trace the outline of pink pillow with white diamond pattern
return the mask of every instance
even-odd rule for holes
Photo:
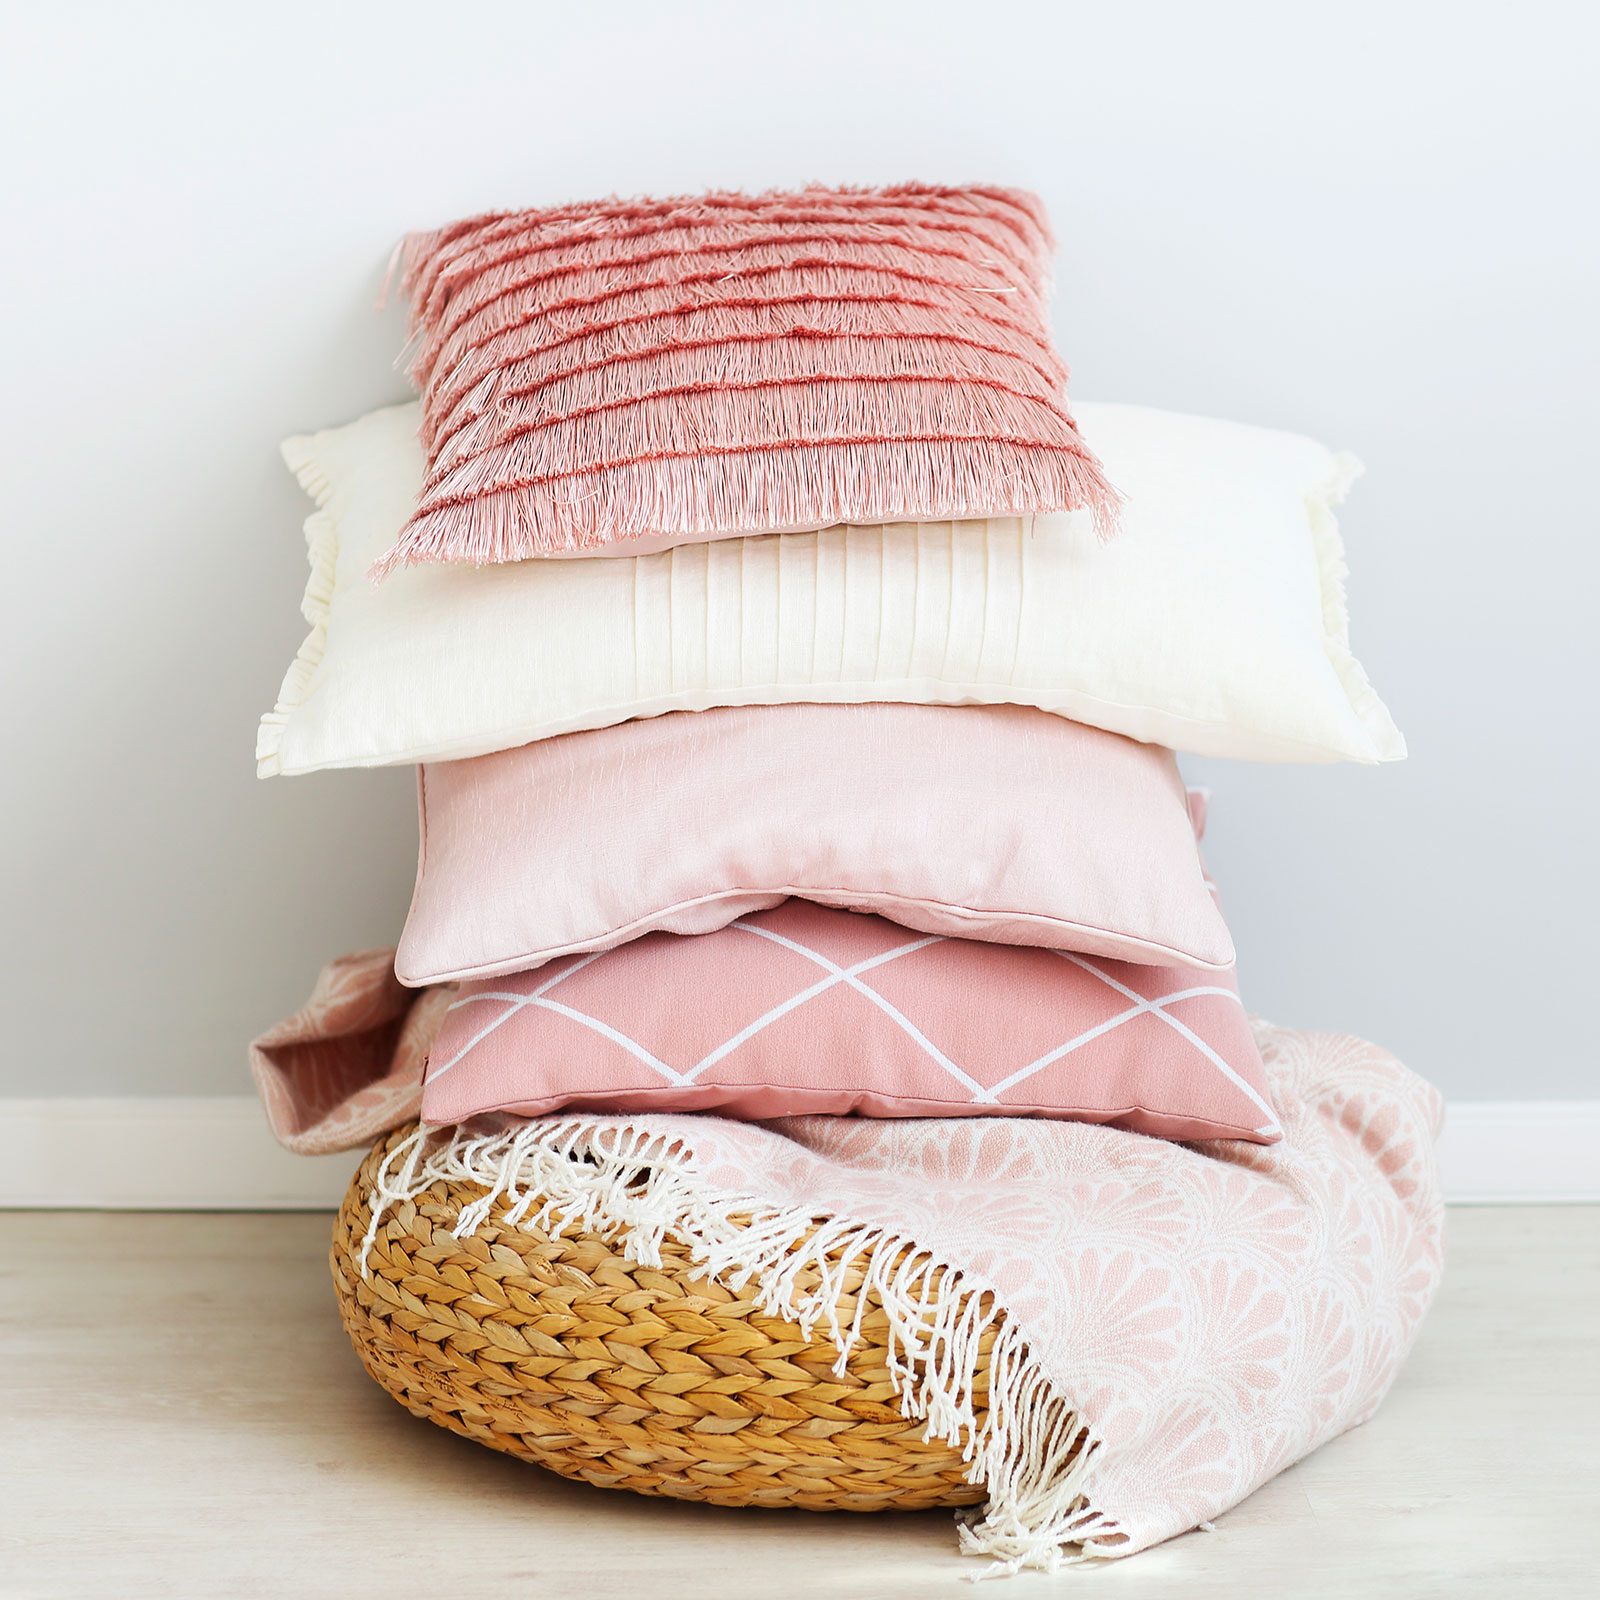
[[[912,932],[882,918],[792,899],[695,938],[655,932],[611,951],[564,957],[536,970],[465,984],[448,1010],[427,1062],[422,1119],[444,1124],[493,1110],[531,1116],[563,1108],[610,1112],[713,1111],[753,1120],[812,1113],[907,1117],[1034,1115],[1109,1123],[1172,1139],[1235,1137],[1269,1144],[1280,1136],[1261,1061],[1230,970],[1220,974]]]

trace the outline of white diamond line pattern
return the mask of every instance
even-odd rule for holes
[[[817,992],[843,981],[881,1010],[949,1074],[965,1085],[977,1100],[987,1099],[987,1093],[981,1085],[934,1045],[924,1034],[889,1001],[860,980],[859,974],[877,967],[894,958],[942,941],[944,936],[930,936],[847,969],[841,968],[827,957],[783,935],[745,923],[734,923],[735,927],[777,943],[817,963],[832,975],[830,980],[817,987]]]
[[[529,995],[483,994],[454,1002],[447,1009],[453,1011],[460,1008],[474,998],[484,1000],[499,998],[514,1001],[519,1005],[497,1016],[489,1023],[446,1063],[435,1068],[430,1057],[427,1076],[435,1079],[451,1069],[481,1042],[506,1022],[523,1003],[531,1003],[539,999],[567,977],[598,960],[603,951],[596,951],[587,955],[545,982]]]
[[[866,959],[846,970],[818,953],[774,933],[745,923],[734,923],[735,928],[765,937],[791,948],[824,968],[828,975],[808,989],[792,995],[682,1073],[643,1046],[601,1020],[549,998],[549,992],[564,979],[588,965],[604,952],[593,952],[527,995],[504,991],[484,991],[455,1000],[448,1009],[453,1011],[478,1002],[502,1002],[506,1008],[459,1052],[435,1071],[430,1064],[430,1077],[437,1080],[489,1034],[524,1009],[532,1007],[557,1013],[610,1039],[675,1086],[688,1086],[704,1071],[783,1016],[841,982],[852,985],[887,1008],[949,1072],[978,1090],[969,1077],[915,1032],[914,1027],[859,981],[858,975],[942,940],[937,936],[924,937]]]
[[[943,941],[943,936],[928,936],[885,951],[845,968],[820,952],[775,931],[737,920],[730,926],[781,945],[822,968],[826,976],[763,1014],[684,1072],[674,1068],[645,1047],[599,1019],[548,998],[552,988],[608,952],[590,952],[528,994],[487,990],[453,1001],[450,1011],[478,1002],[501,1002],[505,1008],[446,1063],[429,1067],[430,1079],[441,1077],[500,1026],[527,1007],[546,1009],[604,1036],[675,1086],[685,1086],[785,1015],[840,984],[849,986],[881,1011],[980,1104],[1000,1104],[999,1097],[1048,1066],[1141,1015],[1153,1016],[1178,1033],[1265,1115],[1267,1122],[1255,1131],[1265,1136],[1281,1131],[1273,1109],[1218,1053],[1166,1008],[1189,998],[1214,995],[1243,1006],[1235,990],[1211,985],[1195,986],[1153,998],[1145,998],[1084,957],[1067,950],[1051,951],[1133,1003],[1128,1008],[1059,1045],[987,1088],[940,1050],[898,1008],[862,980],[862,975],[901,957]]]
[[[1131,1016],[1147,1011],[1169,1026],[1188,1042],[1263,1113],[1267,1120],[1256,1132],[1264,1136],[1282,1133],[1274,1109],[1207,1044],[1181,1021],[1167,1012],[1165,1007],[1190,996],[1209,993],[1224,995],[1243,1008],[1243,1004],[1235,989],[1197,988],[1150,1000],[1146,1000],[1089,961],[1073,952],[1062,950],[1054,952],[1138,1004],[1119,1021],[1129,1020]]]
[[[487,991],[464,997],[447,1008],[455,1010],[474,1003],[503,1002],[505,1009],[478,1036],[479,1040],[525,1009],[535,1008],[551,1011],[595,1032],[617,1044],[642,1063],[659,1073],[670,1084],[683,1087],[689,1079],[634,1040],[598,1019],[540,995],[522,995],[505,991]],[[459,1062],[470,1051],[470,1045],[432,1076],[436,1078]]]

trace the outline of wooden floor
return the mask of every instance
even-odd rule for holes
[[[877,1600],[971,1594],[947,1513],[868,1517],[722,1511],[594,1491],[493,1454],[412,1419],[366,1380],[342,1338],[324,1265],[326,1216],[0,1215],[0,1595],[101,1600],[362,1597],[455,1600],[571,1596]],[[1272,1483],[1216,1525],[1120,1564],[1015,1580],[995,1596],[1096,1593],[1133,1597],[1513,1600],[1600,1595],[1600,1208],[1463,1209],[1452,1213],[1452,1261],[1441,1296],[1401,1382],[1378,1417]]]

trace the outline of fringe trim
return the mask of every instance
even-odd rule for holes
[[[1050,345],[1046,312],[1052,239],[1041,202],[1025,190],[904,186],[612,201],[474,217],[407,238],[391,266],[410,302],[409,371],[425,395],[422,434],[430,465],[417,512],[371,574],[422,561],[492,564],[660,536],[701,539],[865,523],[1091,509],[1102,538],[1116,532],[1119,498],[1081,442],[1065,403],[1066,369]]]
[[[482,213],[435,229],[414,231],[403,240],[406,291],[419,299],[430,293],[434,276],[490,244],[532,233],[558,236],[578,230],[605,236],[634,232],[639,222],[731,221],[804,206],[862,218],[877,208],[891,207],[902,217],[922,212],[947,219],[992,221],[1011,235],[1010,253],[1025,258],[1052,252],[1055,243],[1043,202],[1036,194],[1016,188],[976,185],[940,186],[909,182],[885,187],[813,185],[799,189],[752,192],[725,190],[664,197],[610,197],[555,206]]]
[[[973,296],[1017,297],[1033,318],[1042,318],[1046,307],[1037,287],[1043,276],[1027,277],[993,258],[888,236],[880,228],[845,234],[832,229],[793,231],[744,229],[706,240],[690,232],[681,240],[655,249],[614,253],[583,237],[562,249],[560,262],[532,270],[513,258],[481,272],[473,281],[471,295],[458,295],[447,305],[415,308],[414,326],[425,331],[427,343],[412,374],[423,384],[453,351],[478,347],[486,335],[520,319],[521,312],[540,305],[547,317],[612,302],[645,287],[696,286],[717,279],[739,281],[749,272],[765,276],[780,268],[796,273],[825,271],[857,280],[864,274],[926,289],[971,305]]]
[[[402,242],[400,282],[419,320],[438,321],[450,301],[485,273],[519,260],[584,248],[612,256],[630,254],[636,241],[684,233],[723,240],[777,224],[788,230],[820,223],[859,227],[868,237],[912,238],[929,247],[942,237],[947,255],[973,259],[994,259],[1025,275],[1035,289],[1043,287],[1054,242],[1041,201],[1026,191],[1003,189],[941,189],[906,184],[888,189],[812,189],[754,195],[726,192],[652,200],[598,202],[481,216],[437,230],[412,233]]]
[[[742,537],[751,533],[807,532],[830,526],[961,520],[1087,508],[1102,541],[1116,533],[1121,498],[1087,449],[1040,448],[1033,439],[881,439],[663,451],[581,472],[493,484],[472,497],[421,508],[368,573],[377,582],[399,567],[431,562],[495,564],[656,536],[664,531],[692,538]]]
[[[1072,447],[1069,415],[1054,394],[1017,387],[1016,374],[997,371],[950,372],[933,364],[896,373],[847,368],[848,358],[830,363],[827,349],[799,338],[785,350],[784,372],[743,350],[709,371],[698,352],[661,363],[660,388],[634,393],[601,391],[582,374],[551,394],[511,415],[484,417],[466,441],[458,434],[449,451],[434,453],[423,509],[465,503],[515,482],[574,478],[647,458],[773,452],[776,457],[795,448],[872,443],[961,442],[977,456],[968,471],[989,467],[989,453],[1019,444],[1049,452]],[[915,418],[910,427],[898,426],[902,410]],[[870,340],[858,347],[880,356]],[[797,349],[810,359],[793,361]]]
[[[327,631],[334,594],[339,544],[338,524],[328,506],[333,490],[314,453],[312,436],[294,436],[281,444],[282,458],[317,508],[303,523],[308,552],[309,572],[300,610],[310,629],[282,681],[274,708],[260,719],[256,747],[257,776],[264,778],[282,773],[282,743],[293,712],[307,700],[325,654]]]
[[[869,1289],[876,1292],[888,1318],[890,1378],[907,1417],[924,1423],[925,1436],[959,1448],[971,1481],[986,1486],[989,1503],[960,1526],[960,1549],[992,1560],[976,1578],[1011,1575],[1026,1567],[1048,1571],[1092,1558],[1117,1556],[1125,1538],[1115,1520],[1092,1505],[1091,1478],[1103,1444],[1034,1362],[1018,1327],[1004,1317],[991,1288],[943,1264],[909,1238],[845,1218],[776,1207],[756,1197],[709,1189],[687,1169],[680,1145],[670,1135],[570,1118],[550,1118],[511,1124],[464,1124],[447,1133],[422,1127],[392,1150],[375,1177],[360,1260],[363,1273],[386,1212],[442,1180],[479,1185],[485,1193],[461,1210],[455,1236],[472,1235],[502,1201],[508,1227],[527,1221],[554,1234],[580,1228],[620,1242],[628,1258],[646,1267],[661,1265],[660,1243],[669,1234],[689,1247],[696,1265],[734,1291],[752,1285],[762,1309],[795,1322],[809,1334],[820,1323],[839,1352],[838,1372],[859,1335]],[[991,1330],[988,1403],[980,1419],[974,1397],[982,1337]],[[862,1273],[853,1322],[842,1324],[838,1305],[852,1269]]]
[[[754,328],[769,327],[778,333],[794,325],[797,308],[805,306],[813,320],[843,329],[914,324],[919,313],[943,329],[988,330],[996,338],[1009,338],[1021,354],[1049,365],[1053,382],[1065,384],[1067,371],[1042,328],[1006,313],[1002,294],[952,296],[949,285],[930,275],[863,264],[848,269],[812,258],[776,265],[743,261],[737,274],[676,273],[618,283],[611,277],[596,292],[553,303],[521,292],[495,307],[481,327],[469,325],[448,336],[431,358],[434,370],[425,380],[429,407],[441,417],[464,385],[520,360],[544,357],[587,340],[597,342],[596,354],[618,348],[641,350],[660,332],[662,324],[696,316],[710,325],[731,315]],[[404,360],[415,363],[426,336],[419,329]]]
[[[599,404],[610,410],[648,397],[664,383],[848,382],[914,378],[988,382],[1030,394],[1071,425],[1064,407],[1065,371],[1048,369],[1015,338],[1010,345],[977,337],[951,313],[866,298],[811,308],[824,313],[804,322],[748,301],[736,327],[721,325],[701,307],[678,310],[604,334],[567,336],[533,355],[510,360],[474,382],[462,378],[453,393],[429,393],[422,436],[437,473],[470,449],[459,442],[464,431],[492,418],[479,443],[503,442],[518,426],[545,427],[567,410]],[[664,337],[660,321],[675,323],[675,333]],[[600,371],[610,371],[603,388],[594,381]]]
[[[1346,585],[1349,570],[1335,512],[1365,468],[1360,459],[1350,452],[1338,452],[1334,458],[1334,469],[1329,479],[1306,497],[1306,509],[1319,571],[1324,651],[1354,712],[1371,741],[1373,762],[1401,761],[1408,754],[1405,739],[1351,649]]]

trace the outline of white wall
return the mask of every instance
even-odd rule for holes
[[[1055,321],[1081,397],[1137,400],[1303,430],[1364,455],[1370,471],[1346,509],[1357,647],[1411,739],[1412,761],[1388,770],[1206,767],[1217,794],[1212,855],[1237,932],[1247,999],[1278,1021],[1366,1032],[1461,1096],[1594,1095],[1594,1026],[1581,1001],[1595,958],[1596,244],[1595,11],[1583,4],[1113,4],[333,5],[284,0],[266,7],[10,5],[0,66],[5,566],[4,950],[9,1030],[0,1093],[238,1092],[247,1036],[299,1001],[324,956],[396,936],[414,850],[409,776],[397,771],[256,782],[253,729],[300,637],[301,498],[275,459],[276,440],[401,396],[398,319],[370,308],[389,246],[404,229],[479,209],[610,193],[912,177],[1014,181],[1044,192],[1062,240]]]

